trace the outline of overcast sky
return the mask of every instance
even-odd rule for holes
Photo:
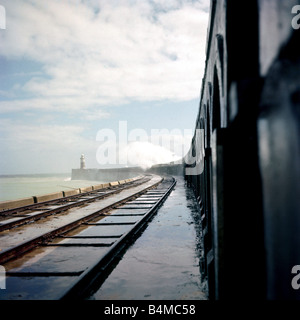
[[[102,143],[97,137],[104,130],[111,130],[118,138],[120,121],[130,134],[131,130],[144,129],[150,139],[155,129],[174,136],[174,144],[189,144],[191,136],[187,134],[188,130],[193,131],[198,110],[202,78],[204,71],[207,28],[210,0],[13,0],[0,0],[6,11],[6,30],[0,29],[0,141],[1,147],[0,174],[69,172],[79,166],[80,154],[85,153],[87,167],[102,167],[96,157]],[[139,165],[150,157],[154,163],[172,159],[173,151],[157,146],[153,140],[136,143],[129,143],[126,150],[132,154]]]

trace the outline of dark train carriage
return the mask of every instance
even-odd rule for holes
[[[186,179],[193,187],[199,202],[204,246],[202,271],[208,282],[209,294],[212,299],[234,299],[238,298],[271,299],[292,299],[300,297],[297,287],[297,265],[300,265],[300,196],[299,192],[300,170],[299,132],[300,114],[300,30],[297,25],[298,0],[257,0],[240,1],[236,0],[219,0],[211,2],[211,9],[207,43],[207,57],[195,134],[190,151],[187,155],[185,173]]]

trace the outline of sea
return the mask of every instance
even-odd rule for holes
[[[16,175],[0,175],[0,201],[13,200],[32,196],[36,196],[54,192],[64,191],[86,187],[102,183],[107,181],[76,180],[72,180],[70,172],[65,174],[59,173],[61,174],[38,174]]]

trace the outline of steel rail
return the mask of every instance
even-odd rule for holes
[[[42,245],[56,237],[61,236],[65,233],[72,230],[89,221],[99,217],[105,217],[104,213],[137,197],[143,194],[159,185],[163,181],[162,177],[158,182],[123,199],[115,202],[84,217],[78,219],[61,227],[55,229],[29,240],[22,243],[16,246],[0,252],[0,264],[2,264],[16,258],[21,255],[41,245]]]
[[[46,211],[37,214],[33,216],[26,216],[19,220],[10,222],[2,225],[0,223],[0,231],[6,230],[32,222],[46,217],[52,215],[68,210],[75,207],[79,207],[84,205],[107,197],[121,192],[122,191],[140,185],[150,180],[149,179],[145,179],[146,175],[144,178],[123,185],[119,185],[119,188],[113,187],[116,189],[111,190],[112,187],[107,188],[107,191],[99,195],[100,190],[96,190],[87,192],[77,195],[47,201],[31,205],[9,210],[8,211],[14,211],[20,213],[27,210],[35,210],[43,207],[48,205],[55,204],[60,206],[57,208],[46,210],[48,209],[42,209]],[[18,217],[18,215],[14,215],[10,212],[8,215],[6,210],[3,214],[1,212],[0,216],[5,215],[5,217]],[[76,202],[59,205],[59,203],[63,203],[75,199],[76,196]],[[87,199],[85,197],[88,195],[93,195],[97,193],[99,194]]]
[[[5,216],[22,213],[23,211],[32,210],[36,209],[42,206],[52,205],[58,203],[62,203],[79,199],[88,196],[101,192],[105,192],[112,190],[113,192],[117,192],[119,190],[123,191],[122,190],[137,186],[145,182],[145,177],[147,181],[148,180],[150,179],[145,175],[144,175],[137,179],[136,180],[127,182],[123,184],[115,186],[108,186],[100,189],[88,191],[77,194],[59,198],[44,201],[19,207],[0,211],[0,217]]]
[[[138,235],[146,224],[154,215],[170,193],[176,184],[176,180],[172,178],[173,180],[170,185],[164,193],[160,194],[161,198],[146,212],[142,219],[138,220],[130,230],[122,235],[111,247],[111,248],[103,257],[103,258],[89,267],[80,275],[71,288],[70,288],[62,295],[60,299],[64,300],[79,299],[86,298],[88,294],[93,287],[95,283],[99,283],[99,279],[103,278],[109,268],[116,259],[122,254]]]

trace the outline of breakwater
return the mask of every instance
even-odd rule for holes
[[[134,177],[141,174],[151,174],[166,175],[183,176],[183,164],[179,163],[180,164],[174,163],[175,164],[169,163],[171,164],[163,164],[155,165],[150,168],[146,169],[139,167],[127,167],[119,168],[97,169],[92,168],[90,169],[72,169],[72,180],[95,180],[106,181],[109,179],[116,180],[120,180]]]
[[[145,173],[145,172],[142,168],[138,167],[125,167],[123,168],[119,168],[97,169],[93,168],[87,169],[72,169],[72,174],[71,179],[74,180],[85,180],[106,181],[120,180],[132,178],[141,174]]]

